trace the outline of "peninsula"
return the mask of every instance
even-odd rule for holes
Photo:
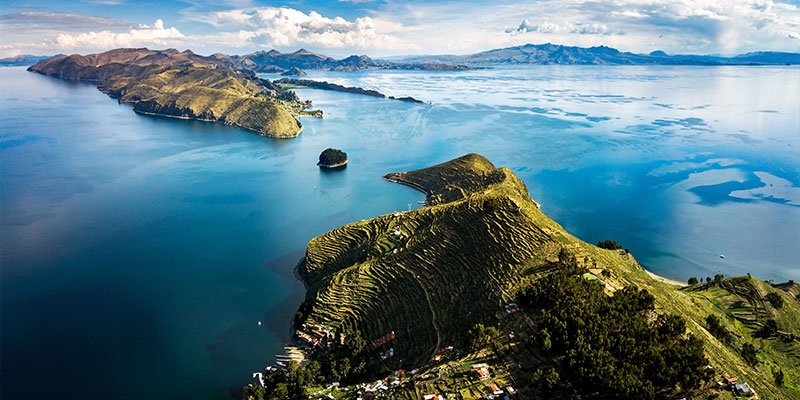
[[[234,126],[265,136],[280,138],[296,137],[303,129],[296,117],[305,115],[310,102],[300,102],[295,93],[258,78],[250,71],[236,70],[219,58],[199,56],[188,50],[183,52],[172,50],[157,51],[145,49],[117,49],[108,52],[84,56],[76,55],[54,57],[31,66],[28,70],[63,79],[96,82],[98,88],[123,103],[131,104],[137,113],[218,122]]]
[[[601,242],[602,248],[578,240],[541,212],[524,185],[509,168],[497,168],[480,155],[471,154],[432,167],[385,175],[385,179],[414,187],[426,194],[428,206],[344,225],[312,240],[296,271],[309,291],[296,316],[297,346],[278,368],[269,367],[258,382],[244,388],[246,398],[308,398],[308,393],[335,398],[366,397],[380,393],[388,398],[442,398],[448,394],[467,399],[506,396],[525,398],[734,398],[734,393],[758,394],[764,398],[797,399],[800,374],[800,319],[799,286],[793,282],[773,285],[750,277],[692,279],[683,287],[652,278],[626,250],[612,241]]]
[[[357,87],[349,87],[324,81],[317,81],[305,79],[297,79],[283,78],[273,82],[286,89],[307,88],[333,91],[370,96],[381,98],[387,98],[386,95],[375,90],[359,88]],[[397,100],[413,103],[424,103],[423,101],[410,97],[401,97],[397,98],[389,95],[388,99]]]

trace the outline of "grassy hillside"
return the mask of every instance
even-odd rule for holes
[[[455,197],[457,193],[464,195],[459,200],[410,212],[392,214],[344,226],[310,241],[305,261],[299,266],[299,273],[308,286],[311,311],[305,322],[332,330],[350,332],[358,330],[365,339],[378,338],[392,331],[396,332],[395,356],[384,362],[390,368],[411,368],[425,363],[443,346],[464,343],[463,333],[477,321],[489,321],[504,302],[510,301],[526,278],[544,272],[549,266],[548,260],[557,259],[560,248],[575,240],[542,214],[528,197],[526,187],[508,169],[496,169],[482,157],[471,155],[455,161],[457,168],[468,165],[473,176],[488,183],[479,190],[471,190],[480,186],[464,180],[461,190],[454,189],[456,182],[442,186],[443,192],[434,192],[432,196]],[[437,168],[444,172],[447,166]]]
[[[179,52],[174,50],[154,51],[143,49],[118,49],[104,53],[86,56],[74,55],[54,58],[34,65],[29,70],[64,79],[85,80],[97,82],[100,89],[122,102],[132,104],[136,112],[174,117],[215,121],[236,126],[265,136],[280,137],[295,137],[301,132],[301,126],[295,117],[302,114],[307,104],[299,102],[294,94],[246,73],[236,72],[217,58],[197,56],[189,51]]]
[[[748,277],[726,278],[719,276],[707,283],[690,286],[674,285],[653,279],[625,250],[604,250],[576,239],[540,211],[522,182],[507,168],[496,168],[483,157],[472,154],[423,170],[387,174],[385,178],[425,191],[430,206],[345,225],[312,240],[297,272],[309,288],[306,300],[298,312],[299,335],[306,338],[310,363],[304,368],[315,371],[298,387],[295,372],[281,378],[294,382],[298,398],[304,396],[302,388],[340,398],[354,398],[373,390],[382,397],[416,399],[429,394],[455,394],[457,398],[483,398],[492,391],[492,382],[508,395],[507,385],[521,398],[558,394],[569,397],[605,398],[590,391],[574,391],[590,376],[608,377],[609,371],[573,366],[571,353],[552,353],[541,337],[550,314],[559,312],[540,302],[526,307],[508,306],[552,276],[579,268],[578,280],[610,297],[619,292],[630,298],[632,287],[653,299],[630,309],[639,329],[678,330],[662,341],[689,348],[699,341],[705,356],[678,370],[668,356],[663,367],[683,373],[686,380],[657,382],[655,398],[734,398],[729,388],[716,383],[732,376],[749,383],[761,398],[798,399],[800,381],[800,306],[795,296],[800,290],[794,282],[776,286]],[[731,335],[723,342],[709,331],[708,316],[714,315]],[[341,379],[351,385],[348,391],[313,386]],[[476,379],[473,365],[485,363],[489,378]],[[385,378],[382,390],[357,382]],[[743,355],[742,349],[753,344],[755,359]],[[621,361],[635,375],[636,360]],[[637,393],[616,390],[612,379],[607,393]],[[618,334],[611,340],[641,341]],[[661,354],[671,354],[679,348],[656,350]],[[775,384],[780,371],[784,374],[783,385]],[[641,365],[664,362],[659,356]],[[595,299],[600,310],[610,307]],[[586,330],[586,339],[599,336]],[[605,322],[595,329],[609,329]]]

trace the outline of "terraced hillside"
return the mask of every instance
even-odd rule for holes
[[[265,136],[278,137],[295,137],[301,132],[301,125],[293,114],[301,114],[307,105],[299,102],[294,92],[284,90],[249,73],[235,71],[218,58],[197,56],[189,51],[179,52],[175,50],[155,51],[144,49],[119,49],[104,53],[86,56],[76,55],[58,57],[35,64],[29,70],[64,79],[92,81],[97,83],[100,89],[124,103],[131,103],[136,112],[182,118],[214,121],[236,126]]]
[[[480,155],[471,154],[445,163],[416,171],[390,173],[383,178],[413,187],[427,194],[427,208],[395,213],[345,225],[312,240],[297,272],[308,288],[306,300],[298,312],[298,336],[310,343],[303,385],[296,375],[273,372],[273,378],[297,390],[293,398],[308,398],[309,393],[345,400],[367,394],[394,399],[421,399],[432,394],[465,399],[481,399],[498,392],[517,398],[630,398],[640,387],[636,370],[642,365],[662,365],[663,374],[655,374],[655,391],[638,393],[647,398],[736,398],[726,379],[734,378],[747,383],[762,399],[800,399],[800,286],[793,282],[773,284],[750,277],[692,279],[693,286],[653,278],[624,250],[605,250],[576,239],[540,211],[524,184],[507,168],[497,168]],[[548,286],[602,291],[609,300],[589,296],[585,301],[564,293],[566,302],[608,310],[600,316],[584,315],[568,323],[584,335],[571,342],[549,335],[560,330],[553,317],[566,321],[578,312],[552,309],[543,302],[530,304],[530,294]],[[655,346],[634,358],[609,359],[609,351],[623,343],[642,345],[645,341],[623,335],[638,330],[664,336],[650,344]],[[643,299],[640,308],[620,315],[632,322],[624,329],[608,318],[608,311],[625,299]],[[581,361],[571,346],[585,346],[593,340],[588,347],[600,357]],[[571,285],[551,283],[556,275],[566,283],[565,273],[572,278]],[[340,379],[349,387],[338,389],[327,385]],[[610,328],[612,340],[597,340]],[[276,393],[268,384],[265,399]],[[261,396],[249,389],[244,392],[255,399]],[[626,370],[630,373],[624,380],[615,379]],[[681,378],[659,382],[669,374]],[[585,366],[575,366],[570,363],[589,361]],[[673,347],[656,348],[670,341]]]
[[[695,330],[707,340],[706,353],[709,358],[725,376],[732,376],[748,381],[762,398],[800,398],[800,301],[796,294],[800,286],[793,282],[773,285],[750,276],[727,278],[719,276],[715,280],[702,284],[685,287],[664,300],[666,305],[682,311],[687,318],[694,322],[690,328]],[[711,328],[707,319],[710,314],[716,317],[722,330],[728,332],[727,337]],[[752,344],[755,358],[749,360],[743,356],[742,348]],[[784,376],[782,385],[776,385],[776,375],[780,372]]]
[[[374,349],[385,357],[385,350],[394,349],[392,356],[383,360],[387,368],[413,368],[424,364],[442,348],[451,345],[465,348],[466,332],[478,321],[493,325],[495,316],[504,304],[512,300],[522,285],[554,268],[563,249],[593,262],[600,268],[636,264],[633,259],[586,244],[573,237],[542,213],[531,199],[524,184],[508,168],[496,168],[482,156],[471,154],[443,164],[422,170],[387,175],[387,179],[397,180],[425,191],[432,206],[413,211],[392,214],[343,226],[312,240],[298,271],[308,288],[306,326],[317,325],[329,331],[351,335],[356,332],[369,341],[395,331],[395,339]]]

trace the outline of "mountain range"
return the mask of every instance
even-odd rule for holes
[[[731,57],[708,55],[670,55],[662,51],[654,51],[648,54],[640,54],[625,52],[606,46],[598,46],[588,48],[548,44],[530,44],[486,51],[467,55],[432,55],[403,57],[395,60],[407,63],[450,63],[468,65],[518,65],[522,64],[599,65],[607,64],[612,65],[775,65],[800,64],[800,53],[772,52],[767,51],[747,53]]]
[[[243,69],[261,73],[284,73],[291,70],[325,70],[346,71],[392,69],[413,70],[462,70],[495,65],[704,65],[711,66],[734,65],[800,65],[800,53],[761,51],[732,56],[678,54],[671,55],[659,50],[646,54],[623,52],[607,46],[585,47],[566,46],[548,43],[544,44],[528,44],[464,55],[419,55],[374,59],[364,55],[352,55],[342,59],[338,59],[303,49],[290,53],[283,53],[276,50],[260,51],[244,55],[229,55],[218,53],[205,57],[192,53],[190,58],[202,59],[206,62],[225,65],[233,69]],[[30,65],[50,57],[26,55],[0,59],[0,65],[11,66]],[[177,50],[170,49],[163,51],[177,53]]]
[[[212,57],[224,60],[235,68],[246,69],[264,73],[282,73],[296,68],[305,69],[344,71],[388,69],[425,70],[458,70],[469,69],[468,67],[447,63],[420,61],[411,62],[397,61],[387,61],[375,60],[365,55],[354,55],[338,60],[334,58],[302,49],[289,53],[282,53],[276,50],[260,51],[244,55],[229,56],[219,53],[213,55]]]

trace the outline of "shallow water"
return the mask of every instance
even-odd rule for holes
[[[223,399],[272,359],[288,337],[290,321],[303,292],[291,274],[309,239],[341,224],[415,206],[422,194],[381,180],[383,173],[424,167],[474,151],[518,173],[545,212],[574,234],[591,243],[609,237],[621,243],[652,271],[684,282],[689,276],[738,275],[749,272],[764,279],[800,279],[800,138],[800,75],[797,68],[681,67],[544,67],[458,72],[367,71],[355,73],[311,72],[309,78],[374,89],[395,96],[412,96],[431,104],[416,104],[312,89],[298,92],[325,112],[325,119],[303,119],[304,133],[292,140],[269,139],[218,124],[139,116],[89,85],[59,81],[17,68],[0,69],[0,157],[2,348],[2,399],[56,395],[67,398],[172,398]],[[321,171],[314,162],[326,147],[341,148],[349,154],[349,166],[341,171]]]

